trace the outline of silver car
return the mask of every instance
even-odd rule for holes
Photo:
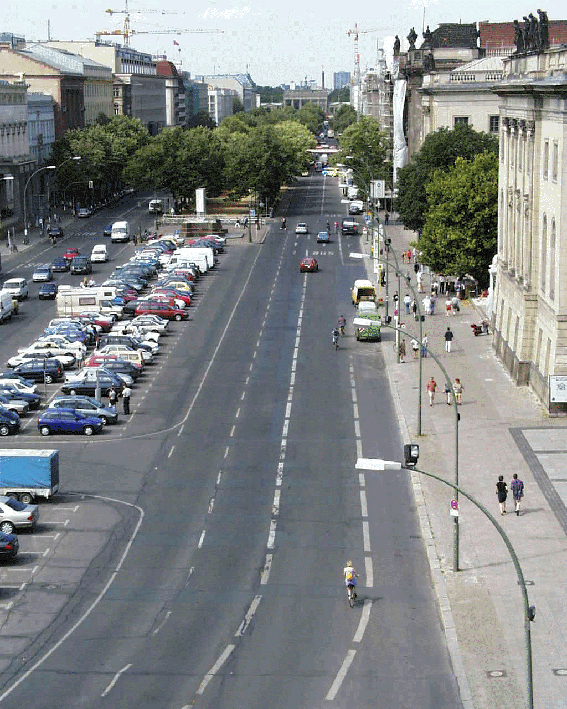
[[[39,512],[38,505],[32,504],[25,504],[13,498],[5,496],[0,496],[0,531],[6,534],[14,533],[14,529],[32,529],[39,519]]]
[[[29,410],[29,404],[25,401],[16,397],[18,396],[2,391],[0,394],[0,406],[19,415],[19,416],[27,414]]]
[[[106,405],[92,397],[77,395],[69,395],[55,398],[50,404],[50,408],[59,408],[72,409],[77,412],[87,416],[94,416],[100,418],[104,425],[116,423],[118,416],[115,407]]]

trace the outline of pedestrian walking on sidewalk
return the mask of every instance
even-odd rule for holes
[[[451,397],[452,392],[451,385],[447,382],[445,382],[444,388],[444,392],[446,396],[446,401],[447,405],[451,405],[452,395]]]
[[[410,313],[411,298],[409,294],[406,294],[404,298],[404,302],[406,311],[406,314],[409,315]]]
[[[404,264],[406,263],[406,259],[407,253],[404,248],[404,250],[402,252],[402,263]]]
[[[417,319],[417,303],[414,298],[411,303],[411,309],[415,318]]]
[[[424,313],[430,315],[431,299],[429,295],[424,295],[426,296],[422,299],[423,311]]]
[[[412,253],[410,249],[408,249],[407,252],[407,262],[410,263],[411,263],[411,257]]]
[[[455,395],[457,405],[460,405],[462,402],[462,395],[464,388],[459,378],[456,378],[453,384],[453,388]]]
[[[405,340],[402,338],[400,342],[398,351],[399,357],[399,363],[403,363],[405,362],[406,350]]]
[[[451,300],[452,312],[453,316],[460,312],[460,306],[458,297],[455,295]]]
[[[447,298],[445,302],[446,311],[446,315],[447,317],[451,316],[452,310],[452,303],[450,298]]]
[[[430,297],[430,303],[429,316],[433,316],[435,311],[436,297],[435,293],[432,293]]]
[[[445,342],[445,351],[448,353],[452,352],[451,351],[451,345],[454,335],[452,331],[448,325],[444,336]]]
[[[436,380],[435,382],[433,375],[428,382],[426,387],[429,397],[430,402],[430,406],[433,406],[435,393],[437,391],[437,387]]]
[[[514,473],[513,478],[510,485],[512,492],[515,506],[515,510],[516,516],[519,516],[520,506],[521,500],[524,494],[524,486],[523,481],[521,481],[516,473]]]
[[[387,209],[384,215],[384,221],[385,225],[388,225],[389,223],[390,215]]]
[[[428,339],[426,334],[424,334],[422,339],[421,346],[422,351],[421,354],[422,358],[427,358]]]
[[[503,475],[500,475],[496,484],[496,492],[500,508],[501,515],[506,514],[507,485],[504,481]]]
[[[418,342],[414,337],[411,342],[412,351],[413,355],[413,359],[418,359],[419,349],[419,344]]]
[[[130,415],[130,408],[131,390],[129,386],[125,386],[122,392],[123,404],[123,411],[125,415]]]
[[[418,288],[419,293],[423,293],[423,277],[422,273],[420,270],[416,271],[416,276]]]

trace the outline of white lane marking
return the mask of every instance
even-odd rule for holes
[[[360,493],[361,515],[364,517],[368,517],[368,508],[367,503],[366,492],[363,490],[361,490]]]
[[[355,434],[357,438],[360,438],[361,434],[359,420],[355,420],[354,423]]]
[[[175,447],[175,445],[172,445],[170,450],[168,454],[168,459],[171,458],[172,455],[174,451]]]
[[[198,544],[198,548],[201,548],[203,544],[206,532],[207,531],[203,530],[200,536],[200,538]]]
[[[356,391],[353,386],[353,388],[351,390],[351,394],[353,402],[353,403],[357,403],[357,396]]]
[[[123,668],[117,672],[113,679],[107,687],[102,693],[101,696],[103,697],[107,696],[109,692],[110,692],[117,682],[122,674],[132,666],[131,662]]]
[[[183,424],[180,428],[178,432],[178,436],[181,436],[184,430],[185,425]]]
[[[289,419],[290,418],[291,410],[291,402],[289,403],[287,403],[286,408],[285,414],[285,418]]]
[[[209,501],[208,510],[208,514],[210,514],[212,513],[214,508],[215,498],[213,497],[211,497]]]
[[[234,435],[235,429],[235,425],[233,425],[230,432],[230,437],[233,437]]]
[[[285,419],[282,431],[282,435],[284,438],[287,437],[288,433],[289,423],[289,419]]]
[[[270,524],[270,528],[268,538],[267,547],[270,548],[274,548],[275,542],[275,536],[277,524],[276,520],[271,519]]]
[[[365,487],[365,477],[364,473],[359,473],[359,483],[360,487]]]
[[[240,415],[240,409],[241,411],[240,407],[239,407],[236,412],[235,418],[237,418],[238,419]]]
[[[372,604],[372,599],[365,599],[363,608],[358,627],[352,642],[359,643],[361,642],[365,631],[369,621]]]
[[[357,439],[356,442],[357,458],[363,457],[362,456],[362,443],[360,439]]]
[[[276,488],[274,495],[274,497],[272,509],[272,514],[275,516],[279,515],[280,507],[280,500],[281,490],[277,489]]]
[[[358,406],[357,404],[353,402],[353,409],[354,417],[355,419],[359,419],[359,413]]]
[[[165,624],[169,618],[169,617],[172,613],[172,611],[168,611],[165,617],[161,623],[155,628],[152,634],[156,635],[159,631]]]
[[[281,486],[282,482],[283,474],[283,465],[285,465],[282,462],[278,463],[278,470],[276,476],[276,486]]]
[[[262,598],[262,595],[256,595],[252,601],[246,614],[236,633],[235,632],[235,637],[241,637],[249,626],[252,619],[255,613]]]
[[[73,507],[65,507],[55,508],[54,507],[53,512],[77,512],[77,511],[80,507],[80,505],[77,505]],[[50,515],[52,511],[50,509]]]
[[[222,471],[219,471],[218,476],[217,474],[216,486],[219,486],[222,476]]]
[[[247,386],[249,382],[250,376],[249,378],[249,374],[246,378],[245,382],[245,386]]]
[[[229,446],[226,446],[224,454],[224,455],[225,460],[228,455],[230,448]]]
[[[371,547],[369,529],[369,521],[362,521],[364,552],[371,552]]]
[[[374,587],[373,570],[373,565],[371,557],[367,556],[365,559],[365,563],[366,587]]]
[[[196,693],[199,695],[203,694],[207,686],[210,681],[219,670],[228,658],[229,656],[235,648],[235,645],[229,644],[225,649],[216,662],[206,674],[203,679]]]
[[[352,662],[356,654],[356,650],[348,650],[347,654],[325,698],[327,700],[332,701],[338,692]]]
[[[266,558],[264,566],[261,572],[261,577],[260,581],[261,585],[265,585],[268,583],[271,567],[273,556],[272,554],[266,554]]]
[[[295,372],[292,372],[290,380],[291,386],[293,387],[295,383],[295,376],[296,378]]]
[[[241,401],[244,400],[245,396],[245,392],[244,390],[241,396]]]

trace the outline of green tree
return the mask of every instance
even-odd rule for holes
[[[260,95],[261,103],[265,104],[268,103],[281,103],[283,100],[283,90],[281,87],[261,86],[257,86],[257,89]]]
[[[244,112],[244,107],[242,102],[238,96],[235,96],[233,100],[233,114],[236,114],[240,112]]]
[[[390,141],[386,132],[382,130],[377,119],[363,116],[358,122],[351,125],[342,133],[340,145],[342,150],[333,157],[333,163],[342,163],[353,168],[355,183],[367,192],[371,180],[386,179],[390,172]]]
[[[345,129],[357,122],[357,112],[351,105],[342,105],[336,110],[332,119],[330,122],[331,127],[338,133],[343,133]]]
[[[476,278],[483,287],[488,283],[488,268],[497,249],[498,181],[498,156],[493,152],[484,152],[469,160],[458,157],[453,167],[447,171],[436,170],[427,186],[427,208],[424,228],[418,243],[422,262],[432,268],[436,273],[461,276],[469,274]]]
[[[435,170],[448,170],[454,165],[457,158],[473,159],[476,155],[487,151],[498,154],[498,139],[488,134],[476,131],[469,126],[458,125],[453,129],[443,128],[427,136],[421,148],[412,158],[409,164],[400,170],[398,176],[398,196],[395,207],[405,227],[417,231],[423,228],[426,202],[426,188]]]
[[[305,103],[296,113],[296,120],[304,125],[316,136],[322,129],[325,118],[325,114],[320,107],[312,103]]]
[[[340,89],[336,89],[331,92],[328,97],[328,104],[335,103],[350,103],[350,87],[346,86]]]
[[[211,128],[217,127],[214,120],[207,111],[200,110],[188,120],[187,123],[188,128],[194,128],[200,126]]]

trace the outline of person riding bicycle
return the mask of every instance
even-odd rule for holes
[[[327,221],[327,231],[329,234],[331,230],[330,227],[330,223],[331,222]]]
[[[345,584],[349,591],[351,586],[355,594],[354,595],[355,600],[357,596],[355,589],[357,582],[358,575],[353,565],[351,560],[347,560],[347,564],[343,570],[343,575],[345,580]]]
[[[346,318],[342,314],[338,319],[338,325],[341,335],[344,335],[345,331],[346,322]]]
[[[281,219],[281,229],[285,229],[286,227],[286,219],[287,218],[283,217]]]
[[[338,348],[339,332],[339,330],[336,326],[332,331],[332,341],[336,348]]]

